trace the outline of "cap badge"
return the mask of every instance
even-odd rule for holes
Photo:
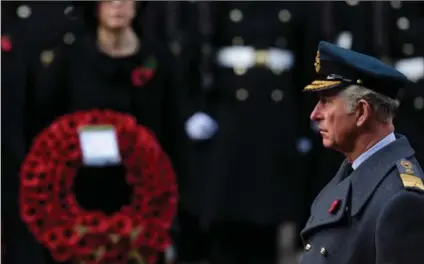
[[[314,64],[316,73],[319,73],[320,69],[320,53],[318,49],[315,59],[315,63]]]

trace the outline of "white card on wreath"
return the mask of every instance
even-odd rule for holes
[[[93,166],[99,166],[116,165],[121,162],[121,158],[119,150],[119,146],[117,140],[117,136],[116,131],[114,127],[110,125],[93,125],[91,126],[85,126],[79,129],[79,138],[82,152],[82,156],[84,165]]]

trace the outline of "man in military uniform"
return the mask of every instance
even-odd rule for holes
[[[301,263],[330,263],[381,264],[385,263],[402,264],[420,264],[424,258],[424,252],[420,243],[424,238],[424,187],[423,182],[424,174],[414,155],[414,151],[405,136],[394,133],[393,119],[399,103],[396,99],[399,88],[404,87],[409,81],[405,76],[393,68],[372,57],[348,50],[323,41],[319,45],[315,65],[318,78],[303,90],[319,93],[319,100],[311,114],[311,119],[317,121],[324,147],[334,149],[344,154],[346,158],[336,175],[319,194],[312,205],[310,218],[301,233],[305,248]]]
[[[299,96],[297,74],[298,58],[302,53],[302,30],[304,4],[281,2],[214,2],[208,3],[198,2],[198,34],[196,39],[201,53],[198,66],[202,89],[207,95],[204,108],[187,120],[185,128],[196,149],[191,175],[182,175],[180,184],[181,209],[200,221],[190,220],[197,223],[206,234],[210,263],[259,263],[263,264],[276,262],[279,226],[284,232],[283,251],[292,253],[295,241],[295,229],[303,211],[303,167],[300,163],[300,152],[308,152],[310,147],[307,141],[298,141],[301,137],[297,130],[300,105],[296,100]],[[249,233],[250,240],[243,238]]]
[[[381,2],[348,0],[346,1],[317,1],[310,4],[314,7],[307,10],[308,26],[305,32],[305,41],[306,45],[305,50],[304,61],[305,69],[302,74],[304,83],[300,87],[305,86],[314,73],[314,69],[310,62],[315,57],[316,47],[320,40],[325,40],[347,49],[351,49],[368,55],[380,57],[387,55],[388,47],[387,30],[382,26],[385,26],[383,15],[381,13]],[[304,130],[309,133],[308,137],[312,139],[313,145],[312,151],[307,155],[309,168],[308,179],[309,184],[307,188],[310,203],[313,199],[337,171],[339,165],[344,158],[342,154],[322,147],[320,143],[320,138],[315,122],[305,119]],[[304,96],[304,102],[305,108],[309,113],[315,105],[315,98],[312,96]]]

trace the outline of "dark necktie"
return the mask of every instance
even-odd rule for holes
[[[347,176],[349,176],[354,170],[351,164],[349,163],[347,166]]]
[[[341,181],[342,181],[348,177],[354,170],[352,167],[353,166],[349,163],[348,162],[345,166],[343,175]]]

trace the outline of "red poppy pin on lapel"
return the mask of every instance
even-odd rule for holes
[[[132,84],[137,87],[141,87],[142,86],[146,83],[152,78],[157,66],[157,62],[155,58],[156,57],[150,56],[143,65],[135,68],[132,72],[131,78],[132,80]]]
[[[9,37],[5,36],[2,36],[1,39],[1,50],[5,52],[10,52],[12,49],[12,44]]]
[[[339,207],[339,205],[341,201],[342,200],[336,199],[338,200],[334,200],[331,205],[328,211],[331,215],[332,214],[336,213]]]

